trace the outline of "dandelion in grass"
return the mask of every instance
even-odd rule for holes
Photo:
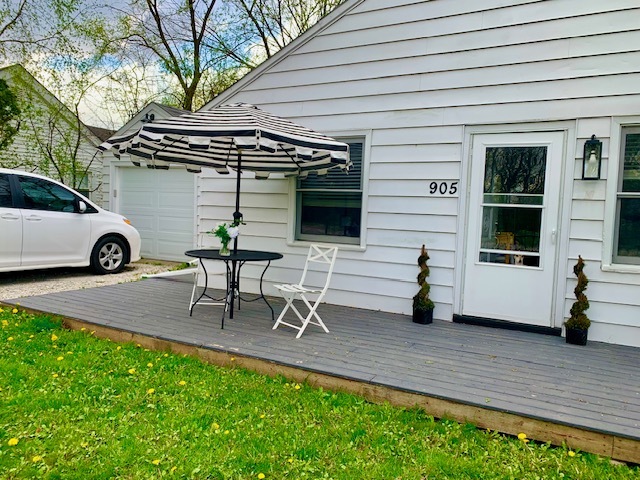
[[[57,361],[61,361],[65,358],[62,356],[60,356],[56,358]]]
[[[576,453],[574,451],[570,450],[568,452],[568,456],[573,457],[577,456],[576,455]]]
[[[526,434],[524,433],[519,433],[517,437],[518,437],[518,439],[525,443],[529,442],[529,439],[528,439]]]
[[[15,446],[19,443],[19,439],[14,437],[14,438],[9,439],[7,443],[9,447],[10,446]]]
[[[32,458],[32,462],[35,463],[42,461],[43,457],[39,455],[37,455]]]
[[[19,310],[16,308],[15,307],[12,311],[13,314],[17,314]]]
[[[11,341],[15,340],[13,339],[15,338],[11,336],[6,340]]]
[[[294,388],[297,390],[298,390],[302,387],[298,384],[296,384]]]
[[[151,395],[155,393],[155,389],[153,388],[151,388],[147,390],[147,394]]]
[[[147,365],[148,368],[152,368],[153,367],[153,363],[149,362]]]
[[[3,327],[7,327],[9,324],[10,323],[6,320],[2,320],[2,325]],[[4,310],[0,309],[0,313],[2,313],[2,311]]]
[[[151,463],[156,466],[160,464],[161,462],[161,460],[159,459],[153,459]]]
[[[53,334],[51,336],[51,341],[55,341],[54,342],[58,340],[59,337],[57,335]]]
[[[116,350],[121,350],[122,347],[121,346],[117,346]]]
[[[56,373],[55,373],[51,376],[54,378],[58,378],[59,375]]]
[[[86,331],[86,329],[87,328],[83,327],[79,330],[82,331]]]
[[[136,373],[136,369],[134,368],[130,368],[128,371],[128,373],[132,375]]]
[[[186,381],[182,380],[177,383],[181,386],[185,386],[186,385]]]
[[[177,468],[178,467],[174,466],[170,469],[170,473],[173,473]]]
[[[261,480],[264,479],[265,479],[265,474],[261,473],[259,473],[257,477],[257,478]]]

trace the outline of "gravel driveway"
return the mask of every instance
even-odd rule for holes
[[[96,287],[139,280],[142,275],[159,273],[175,269],[180,263],[142,259],[141,261],[130,264],[120,273],[107,275],[96,275],[88,268],[64,268],[15,272],[6,272],[0,273],[0,300],[12,299],[64,291]]]

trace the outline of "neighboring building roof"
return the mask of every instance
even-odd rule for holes
[[[50,91],[25,68],[19,64],[15,64],[0,68],[0,78],[5,78],[11,87],[11,80],[13,75],[23,80],[33,92],[39,96],[42,101],[51,105],[56,105],[61,108],[64,113],[64,117],[70,122],[75,124],[77,120],[77,116],[67,107]],[[81,130],[83,134],[89,141],[97,146],[100,143],[98,135],[84,123],[80,122]]]
[[[115,135],[123,135],[123,134],[140,128],[142,122],[153,121],[153,119],[162,119],[191,112],[178,108],[165,105],[155,102],[150,102],[141,109],[128,121],[114,132],[112,132],[105,138],[101,140],[104,141]]]
[[[87,128],[93,132],[102,142],[114,135],[115,131],[116,130],[109,129],[93,126],[87,125]]]

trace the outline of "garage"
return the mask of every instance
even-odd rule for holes
[[[184,252],[193,247],[195,212],[194,202],[195,196],[195,175],[182,168],[163,170],[124,166],[120,166],[116,169],[118,181],[115,200],[119,203],[117,211],[130,219],[141,235],[142,241],[141,255],[145,258],[165,260],[182,261],[186,260]]]

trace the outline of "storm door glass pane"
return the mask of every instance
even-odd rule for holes
[[[479,257],[480,262],[539,267],[540,263],[540,238],[546,167],[547,147],[541,146],[528,147],[490,147],[486,149],[485,163],[481,237]]]

